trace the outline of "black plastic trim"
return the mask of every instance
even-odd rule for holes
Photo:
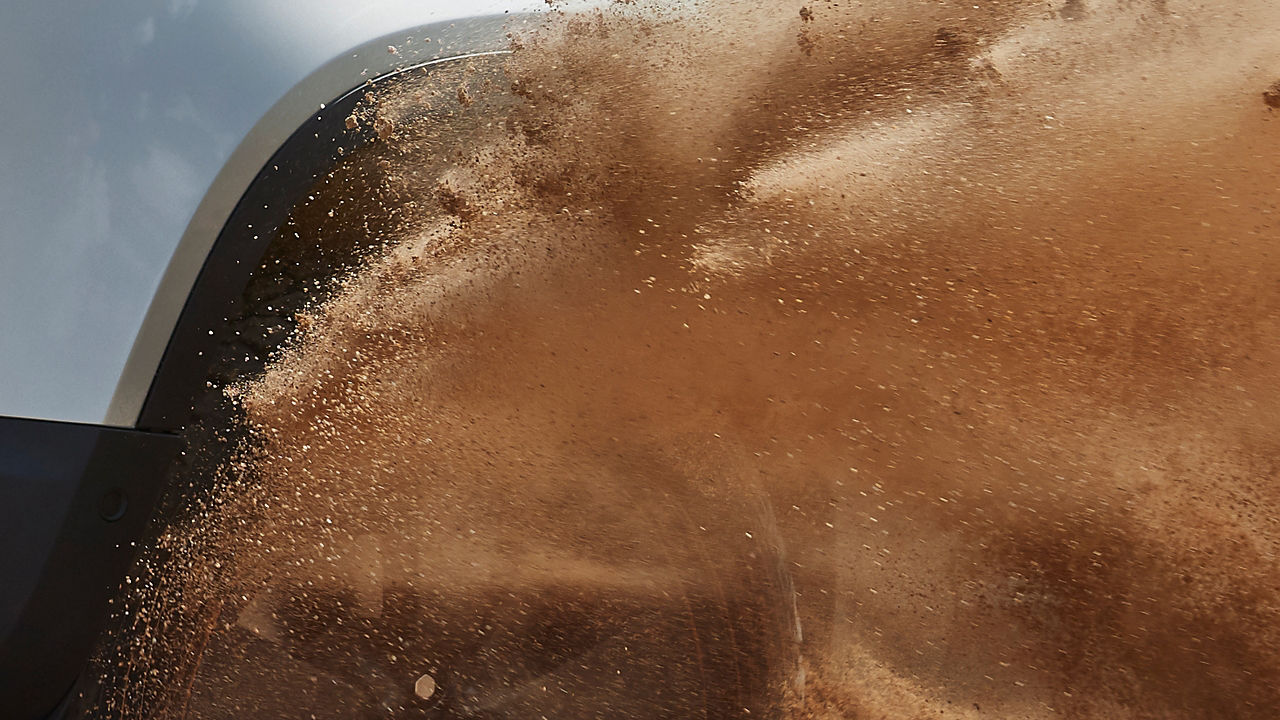
[[[345,121],[368,90],[364,85],[345,94],[297,131],[278,149],[245,192],[212,247],[170,339],[139,416],[137,427],[175,432],[185,425],[200,395],[208,391],[205,384],[219,344],[218,332],[240,309],[243,292],[264,253],[302,194],[339,160],[338,147],[350,148],[370,141],[372,132],[352,133],[345,128]]]
[[[346,128],[346,121],[369,90],[384,82],[428,66],[459,61],[494,51],[423,62],[394,71],[353,89],[331,103],[291,135],[250,184],[215,241],[177,323],[138,418],[137,427],[160,431],[177,432],[187,423],[200,397],[207,392],[206,382],[218,352],[219,332],[240,311],[245,289],[272,240],[304,194],[347,153],[376,139],[373,130],[363,124],[357,131]]]
[[[0,714],[8,718],[41,718],[52,712],[81,673],[108,615],[109,605],[134,558],[136,544],[143,541],[169,467],[180,447],[177,436],[100,426],[0,417],[0,585]]]

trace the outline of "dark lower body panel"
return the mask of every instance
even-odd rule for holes
[[[44,718],[53,713],[82,672],[108,614],[110,601],[128,572],[137,544],[143,539],[168,468],[180,448],[177,436],[89,425],[0,417],[0,707],[5,717],[20,720]]]

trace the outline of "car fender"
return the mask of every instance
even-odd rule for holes
[[[94,5],[53,0],[6,7],[0,28],[0,90],[6,97],[7,142],[0,144],[0,231],[6,258],[0,266],[0,374],[0,415],[129,426],[134,423],[170,330],[216,236],[251,180],[284,140],[328,102],[370,78],[432,59],[500,49],[503,38],[494,28],[504,12],[533,9],[533,2],[494,0],[463,5],[437,0],[377,0],[361,3],[239,0],[217,3],[130,0]]]

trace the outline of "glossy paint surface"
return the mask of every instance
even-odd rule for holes
[[[498,15],[532,5],[505,0],[461,4],[437,1],[385,0],[361,3],[268,1],[128,0],[101,5],[56,1],[13,4],[0,11],[0,92],[5,98],[6,139],[0,143],[0,397],[0,415],[130,425],[143,390],[206,250],[244,189],[272,152],[318,107],[366,79],[405,64],[493,48],[502,38],[468,33],[448,24],[463,17]],[[134,346],[146,318],[150,338]],[[134,382],[121,381],[128,362]],[[399,42],[396,54],[387,50],[388,40]],[[431,44],[425,35],[438,28]]]

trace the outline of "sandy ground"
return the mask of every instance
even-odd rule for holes
[[[118,687],[112,699],[124,714],[184,717],[853,718],[1271,718],[1280,715],[1278,523],[1280,264],[1277,260],[1280,118],[1263,96],[1280,74],[1280,6],[1268,1],[889,2],[703,3],[676,11],[634,2],[563,16],[517,38],[505,64],[439,73],[376,98],[389,162],[380,192],[405,212],[397,242],[345,281],[264,376],[233,388],[252,442],[226,473],[242,479],[200,531],[201,561],[186,560],[140,614],[159,642],[182,645],[159,671],[161,710]],[[163,621],[177,603],[199,608],[207,631],[166,641]],[[411,694],[424,673],[438,689],[427,701]]]

